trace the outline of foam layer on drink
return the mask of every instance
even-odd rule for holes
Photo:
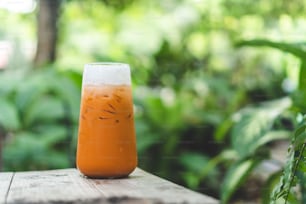
[[[83,75],[83,85],[130,85],[131,83],[130,72],[130,68],[128,64],[118,63],[88,63],[90,64],[85,64]]]

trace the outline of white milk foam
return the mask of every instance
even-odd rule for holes
[[[85,64],[83,74],[83,82],[82,80],[83,85],[130,85],[131,83],[130,68],[128,64],[118,63],[105,63],[101,62],[103,63],[93,63]]]

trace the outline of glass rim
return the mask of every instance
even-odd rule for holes
[[[90,62],[92,63],[87,63],[84,65],[89,66],[109,66],[114,65],[119,66],[117,65],[122,66],[129,66],[129,64],[120,62]]]

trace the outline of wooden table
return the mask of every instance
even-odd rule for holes
[[[0,204],[13,203],[91,203],[96,204],[100,203],[133,204],[170,203],[189,203],[216,204],[219,202],[214,199],[165,180],[137,168],[128,178],[118,179],[88,179],[84,177],[75,169],[69,169],[40,171],[18,172],[14,173],[10,172],[0,173]]]

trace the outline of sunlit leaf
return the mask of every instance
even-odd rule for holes
[[[285,110],[290,107],[291,101],[288,97],[283,99],[277,100],[258,108],[247,109],[236,116],[238,118],[238,122],[234,126],[231,135],[231,140],[233,147],[238,153],[242,157],[240,158],[246,157],[254,153],[258,147],[264,144],[273,140],[286,138],[288,135],[283,132],[278,132],[268,133],[272,127],[275,119]]]
[[[232,195],[237,189],[244,181],[248,175],[253,169],[260,161],[261,160],[253,159],[248,159],[250,160],[246,160],[233,164],[231,167],[226,173],[224,181],[221,187],[221,202],[224,204],[228,202]]]
[[[181,108],[183,108],[179,105],[181,104],[175,103],[170,106],[166,106],[162,100],[158,97],[151,97],[145,100],[145,110],[147,111],[148,115],[148,116],[153,123],[165,129],[171,130],[177,128],[182,128],[182,124],[183,120],[181,116]]]
[[[255,150],[256,149],[263,145],[264,145],[272,141],[284,139],[289,139],[291,137],[292,133],[290,131],[278,130],[280,131],[274,130],[276,131],[270,131],[265,134],[254,143],[254,145],[250,148]]]
[[[236,46],[265,46],[275,48],[282,51],[291,53],[292,54],[300,58],[304,58],[306,55],[306,50],[303,43],[299,44],[295,43],[290,43],[276,42],[268,40],[262,39],[255,39],[253,40],[241,41],[237,43],[236,42]]]

